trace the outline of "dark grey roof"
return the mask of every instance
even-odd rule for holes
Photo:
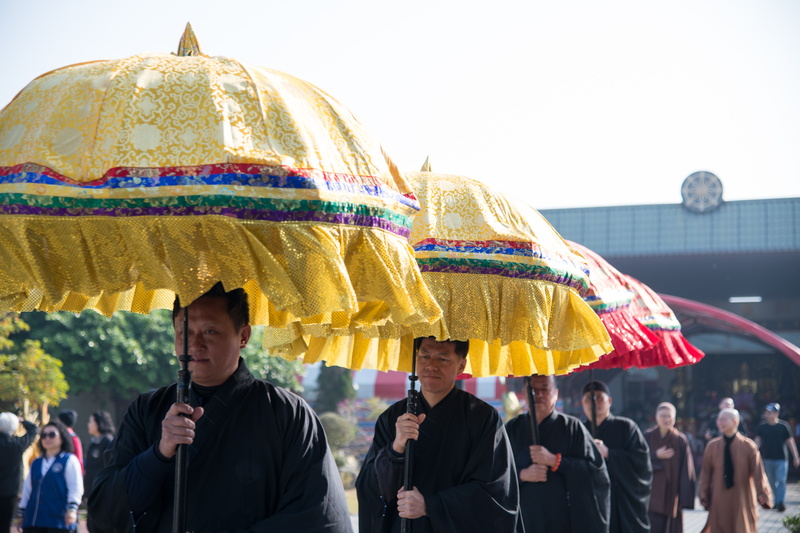
[[[712,212],[700,214],[688,211],[681,205],[648,205],[539,210],[564,238],[580,243],[605,256],[618,257],[708,254],[732,254],[756,252],[800,252],[800,197],[726,202]]]

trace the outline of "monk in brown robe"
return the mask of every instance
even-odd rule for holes
[[[672,403],[664,402],[658,405],[656,412],[657,425],[646,431],[644,435],[649,447],[653,471],[652,491],[648,511],[651,527],[651,533],[683,533],[682,509],[693,509],[695,496],[695,471],[690,447],[687,437],[675,428],[676,409]]]
[[[724,409],[718,414],[717,425],[722,435],[709,442],[704,454],[700,478],[699,496],[702,506],[709,510],[708,524],[704,530],[714,533],[757,533],[758,504],[765,508],[770,508],[771,492],[758,449],[753,441],[737,432],[740,416],[736,409]]]

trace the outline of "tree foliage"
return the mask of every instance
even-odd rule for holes
[[[257,377],[268,381],[273,384],[299,393],[303,391],[298,378],[304,373],[304,367],[301,361],[289,361],[279,357],[269,355],[262,347],[263,328],[254,327],[250,341],[242,353],[249,370]]]
[[[117,312],[112,319],[88,310],[79,314],[64,312],[47,314],[38,312],[24,314],[31,327],[30,338],[40,341],[47,351],[64,363],[64,370],[74,393],[99,392],[109,392],[112,398],[129,400],[139,393],[168,384],[176,379],[177,362],[173,354],[173,338],[170,312],[161,310],[147,315],[125,312]]]
[[[337,412],[339,404],[344,401],[355,397],[356,393],[352,381],[352,371],[348,369],[335,366],[322,366],[319,375],[317,383],[317,397],[314,406],[316,412],[321,413],[330,411]]]
[[[73,393],[91,393],[106,396],[119,405],[124,406],[138,394],[176,381],[179,363],[174,355],[174,332],[170,310],[158,310],[148,315],[119,311],[111,319],[90,310],[79,314],[64,312],[47,314],[39,312],[25,313],[24,317],[31,325],[30,332],[18,332],[16,336],[39,341],[44,349],[63,362],[63,369]],[[301,390],[297,377],[302,371],[302,364],[268,356],[261,348],[260,328],[254,328],[254,335],[242,355],[254,375],[294,390]]]
[[[355,438],[357,433],[357,425],[339,414],[332,412],[325,412],[319,416],[320,421],[325,431],[328,442],[332,451],[336,452],[351,444]]]
[[[28,339],[17,343],[10,336],[29,330],[28,325],[16,315],[7,314],[0,319],[0,405],[3,410],[12,410],[18,413],[32,409],[44,413],[50,405],[56,406],[66,397],[69,386],[61,369],[63,363],[45,352],[38,341]]]

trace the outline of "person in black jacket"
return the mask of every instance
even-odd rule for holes
[[[10,412],[2,412],[0,416],[0,531],[5,532],[9,531],[14,516],[21,488],[22,478],[22,455],[35,439],[38,433],[38,429],[36,425]],[[27,433],[22,436],[15,436],[21,421]]]
[[[107,411],[99,410],[91,414],[87,423],[87,428],[91,438],[90,443],[85,455],[84,470],[84,484],[85,494],[87,497],[92,488],[94,480],[97,474],[104,465],[104,453],[112,443],[114,435],[115,429],[112,417]]]

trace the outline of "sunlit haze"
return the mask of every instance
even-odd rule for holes
[[[800,2],[794,0],[589,1],[504,1],[488,2],[417,0],[391,3],[365,0],[219,1],[60,2],[0,0],[0,108],[32,79],[52,69],[84,61],[121,58],[148,51],[174,52],[187,20],[191,22],[204,53],[232,57],[244,63],[281,70],[314,83],[341,101],[371,130],[403,171],[418,170],[428,155],[434,171],[465,175],[493,185],[538,208],[668,203],[680,203],[680,183],[699,169],[714,172],[723,182],[725,200],[800,196]]]

